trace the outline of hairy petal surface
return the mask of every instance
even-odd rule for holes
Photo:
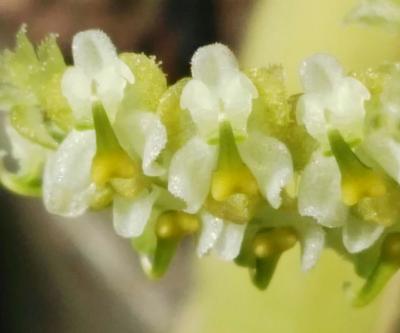
[[[128,238],[140,236],[143,232],[152,212],[153,206],[159,194],[159,192],[156,188],[151,190],[145,190],[137,197],[133,199],[116,196],[113,203],[113,221],[114,229],[118,235]]]
[[[220,107],[218,104],[217,96],[201,81],[193,79],[187,83],[183,89],[180,102],[182,109],[188,109],[195,124],[201,136],[207,139],[207,138],[215,136],[218,132],[218,120]]]
[[[382,234],[384,230],[384,226],[373,223],[366,222],[355,216],[350,214],[348,218],[347,222],[343,228],[343,242],[347,250],[351,253],[357,253],[362,251],[372,246],[379,238]]]
[[[181,107],[190,111],[191,115],[199,130],[200,134],[207,140],[213,139],[218,133],[218,124],[223,121],[229,121],[235,134],[241,136],[247,136],[247,121],[252,108],[252,100],[258,96],[257,89],[248,77],[240,71],[234,55],[227,47],[220,44],[211,44],[198,49],[192,59],[192,73],[193,79],[188,82],[183,90],[181,100]]]
[[[66,71],[63,78],[62,88],[64,96],[67,98],[77,117],[78,123],[83,119],[86,125],[91,118],[91,106],[94,99],[99,99],[103,104],[111,121],[113,121],[119,104],[122,99],[124,90],[127,83],[133,84],[135,79],[133,74],[127,65],[123,61],[119,59],[115,48],[110,39],[105,33],[99,30],[87,30],[76,34],[73,39],[72,47],[74,62],[74,66]]]
[[[213,249],[217,256],[221,259],[226,261],[230,261],[234,259],[239,255],[242,243],[244,236],[244,232],[247,225],[241,225],[232,223],[228,221],[225,221],[222,231]]]
[[[189,213],[196,213],[202,206],[209,192],[211,181],[212,172],[215,167],[217,154],[215,147],[210,146],[198,137],[194,137],[184,145],[181,149],[177,151],[171,161],[168,178],[168,189],[172,194],[181,199],[187,204],[186,211]]]
[[[300,235],[300,239],[302,252],[301,262],[303,271],[307,271],[314,267],[319,259],[324,247],[325,243],[325,234],[322,227],[316,224],[311,220],[303,220],[299,221],[297,229]]]
[[[252,109],[252,100],[258,96],[258,93],[255,87],[248,77],[242,73],[239,72],[231,78],[222,86],[220,94],[223,106],[221,118],[223,117],[229,121],[236,135],[246,136],[247,132],[247,121]]]
[[[336,85],[337,81],[341,79],[343,75],[343,71],[340,64],[334,57],[324,54],[317,54],[303,61],[300,67],[300,74],[305,93],[312,92],[318,94],[323,94],[328,93]]]
[[[278,208],[281,203],[280,193],[282,189],[291,179],[293,175],[293,167],[290,153],[285,145],[277,139],[266,136],[259,132],[252,132],[246,140],[239,145],[240,154],[244,162],[249,168],[255,177],[259,186],[261,192],[264,196],[274,208]]]
[[[142,167],[145,175],[152,176],[161,176],[165,171],[156,161],[162,151],[165,147],[167,142],[167,133],[165,128],[156,114],[148,112],[133,111],[135,112],[119,112],[116,119],[115,124],[116,134],[123,148],[132,156],[136,154],[142,158]]]
[[[326,157],[318,152],[315,153],[310,162],[306,167],[302,175],[299,187],[298,196],[298,205],[299,213],[303,216],[307,216],[315,218],[319,224],[328,227],[337,227],[342,225],[346,222],[348,208],[342,203],[341,184],[341,175],[334,157]]]
[[[72,217],[78,216],[85,212],[89,206],[90,199],[95,190],[95,186],[91,181],[91,171],[92,161],[96,151],[95,132],[91,130],[85,131],[78,131],[72,130],[59,147],[57,151],[48,158],[45,168],[43,183],[43,197],[44,203],[48,211],[55,214],[63,216]]]
[[[300,76],[305,92],[299,99],[297,107],[297,118],[299,123],[304,124],[308,132],[312,136],[322,144],[328,146],[327,132],[333,128],[339,130],[344,137],[346,141],[351,142],[361,139],[363,134],[363,126],[365,114],[364,102],[370,98],[369,91],[357,80],[351,77],[345,76],[341,67],[335,58],[322,54],[317,54],[303,61],[300,70]]]
[[[202,227],[199,238],[197,248],[197,253],[199,257],[201,257],[208,253],[215,245],[221,234],[224,227],[224,221],[219,218],[214,216],[207,212],[202,212],[201,215]]]
[[[81,68],[77,67],[69,67],[65,72],[62,78],[61,85],[63,94],[66,98],[73,112],[75,119],[80,123],[86,123],[90,122],[91,116],[92,97],[91,86],[91,81]]]
[[[234,54],[226,46],[216,43],[202,47],[201,47],[195,52],[190,63],[192,64],[191,69],[193,78],[201,81],[206,85],[212,87],[218,87],[238,69],[238,64]]]

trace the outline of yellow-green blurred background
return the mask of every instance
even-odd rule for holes
[[[49,216],[38,201],[16,198],[2,191],[0,195],[0,266],[2,278],[0,300],[0,329],[5,332],[88,332],[257,333],[400,333],[400,279],[394,279],[379,299],[364,309],[354,309],[349,305],[348,294],[343,287],[345,283],[356,289],[362,283],[355,275],[351,266],[332,252],[326,251],[316,269],[308,273],[300,272],[298,247],[283,256],[269,289],[262,293],[251,286],[246,270],[209,258],[200,260],[192,256],[193,248],[189,245],[183,247],[171,271],[163,282],[148,282],[140,271],[138,261],[125,241],[114,236],[108,215],[90,215],[77,221],[61,220]],[[177,78],[188,74],[190,57],[196,47],[214,41],[225,42],[239,54],[244,67],[264,66],[273,63],[282,63],[287,71],[287,80],[290,93],[298,92],[297,68],[302,59],[316,52],[330,53],[337,57],[348,70],[368,67],[387,61],[396,61],[400,56],[400,37],[375,28],[343,25],[343,17],[356,4],[357,0],[215,0],[96,0],[0,0],[0,41],[5,45],[11,45],[15,31],[22,22],[27,22],[30,34],[36,42],[49,31],[60,33],[60,43],[68,59],[71,36],[81,29],[99,27],[106,31],[121,50],[143,51],[158,55],[171,83]]]

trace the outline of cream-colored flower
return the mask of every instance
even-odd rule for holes
[[[62,92],[67,99],[72,109],[78,125],[85,126],[90,126],[92,123],[92,106],[95,101],[100,101],[104,106],[111,121],[114,120],[119,104],[122,99],[124,91],[126,85],[134,83],[135,79],[133,74],[127,65],[119,58],[115,48],[108,36],[103,32],[99,30],[87,30],[76,34],[73,39],[72,46],[74,65],[65,71],[62,81]]]

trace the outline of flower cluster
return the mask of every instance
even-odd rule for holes
[[[119,235],[132,240],[132,245],[141,256],[144,270],[150,277],[160,277],[165,273],[180,243],[186,238],[194,239],[199,257],[210,253],[248,269],[253,283],[262,290],[267,287],[282,254],[297,244],[302,248],[302,270],[309,270],[316,264],[323,248],[332,248],[353,263],[358,273],[367,281],[353,302],[361,306],[372,300],[400,265],[400,117],[400,65],[394,64],[347,74],[334,57],[320,53],[303,61],[300,70],[303,93],[287,96],[282,67],[276,66],[241,71],[234,54],[225,45],[213,44],[199,48],[192,57],[190,76],[168,86],[165,74],[154,57],[133,53],[118,53],[107,35],[97,30],[82,31],[72,38],[73,66],[66,65],[57,45],[55,36],[49,36],[35,49],[21,28],[14,51],[4,51],[0,58],[0,110],[4,112],[4,125],[11,149],[1,153],[0,180],[4,187],[18,194],[42,197],[47,211],[64,217],[76,217],[90,210],[112,209],[114,230]]]

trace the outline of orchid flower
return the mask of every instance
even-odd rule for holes
[[[183,89],[181,97],[181,108],[188,109],[198,132],[182,147],[173,156],[169,169],[168,188],[171,193],[184,200],[187,205],[186,211],[190,213],[198,212],[210,194],[214,201],[224,201],[237,192],[255,196],[258,191],[277,209],[281,203],[280,191],[290,180],[292,173],[292,162],[289,152],[283,143],[258,131],[247,132],[247,121],[252,109],[252,102],[258,95],[256,88],[246,75],[239,70],[235,57],[228,48],[220,44],[214,44],[200,48],[192,58],[192,78]],[[213,219],[222,229],[225,224],[225,231],[220,231],[225,239],[229,233],[236,240],[240,240],[244,230],[241,226],[231,226],[229,222],[222,223],[219,218],[210,217],[206,214],[202,221]],[[237,248],[233,253],[238,253],[240,241],[232,241]],[[222,247],[230,241],[219,241]],[[209,229],[206,227],[202,230],[207,233]],[[203,240],[209,236],[201,236]],[[229,254],[223,257],[233,257]]]
[[[72,46],[74,65],[66,70],[63,76],[62,83],[62,90],[69,103],[78,124],[82,126],[90,126],[92,123],[92,109],[93,103],[97,100],[102,103],[111,121],[115,118],[119,104],[123,97],[124,90],[127,84],[133,84],[135,79],[133,73],[125,63],[119,59],[115,48],[108,36],[100,30],[89,30],[75,34],[73,39]]]
[[[155,163],[166,142],[165,129],[156,115],[149,110],[122,109],[117,113],[124,96],[124,90],[128,83],[132,84],[135,80],[133,70],[118,57],[114,47],[108,37],[100,31],[87,31],[76,34],[73,41],[73,51],[75,66],[65,72],[62,85],[64,94],[68,100],[78,121],[85,120],[87,124],[93,122],[96,129],[72,130],[61,144],[55,153],[48,158],[44,174],[43,195],[46,207],[52,213],[71,217],[80,215],[93,205],[95,200],[104,200],[103,206],[113,202],[113,219],[116,232],[123,237],[137,237],[143,232],[159,193],[156,185],[146,185],[145,177],[159,175],[164,171]],[[142,160],[142,172],[136,163],[137,159]],[[158,66],[152,63],[157,70]]]
[[[349,207],[355,204],[364,196],[382,195],[382,185],[372,172],[358,160],[349,146],[363,139],[364,135],[365,101],[369,99],[370,95],[367,89],[358,80],[344,75],[342,69],[336,60],[329,56],[320,54],[305,60],[301,66],[300,73],[305,93],[300,97],[297,107],[297,113],[298,121],[304,125],[309,133],[320,142],[321,149],[331,151],[334,156],[324,156],[323,151],[316,151],[303,172],[299,187],[298,196],[299,211],[301,215],[313,217],[322,225],[328,227],[343,227],[343,242],[349,252],[359,252],[369,247],[377,240],[384,230],[382,225],[364,222],[351,213]]]
[[[225,45],[213,44],[199,48],[192,57],[190,78],[185,78],[170,86],[155,57],[132,53],[118,54],[107,35],[97,29],[80,32],[73,39],[73,66],[66,66],[53,34],[36,47],[29,43],[24,26],[17,35],[17,47],[0,54],[0,107],[5,119],[5,132],[10,144],[10,155],[0,149],[0,181],[3,186],[18,194],[42,197],[48,212],[68,217],[80,216],[89,210],[101,210],[111,207],[115,232],[122,237],[131,238],[132,245],[139,254],[145,272],[153,278],[161,277],[166,271],[181,241],[192,236],[197,242],[197,253],[199,257],[212,253],[221,259],[247,268],[254,284],[261,289],[267,288],[281,256],[298,244],[301,250],[301,266],[305,272],[315,266],[323,248],[329,247],[353,262],[357,273],[367,279],[354,301],[355,306],[368,303],[400,266],[400,130],[400,71],[397,63],[346,75],[337,60],[328,55],[318,54],[306,59],[299,69],[304,92],[287,96],[282,66],[272,66],[241,71],[233,54]],[[398,0],[369,0],[352,14],[354,19],[397,26],[397,12],[387,9],[398,7]]]

